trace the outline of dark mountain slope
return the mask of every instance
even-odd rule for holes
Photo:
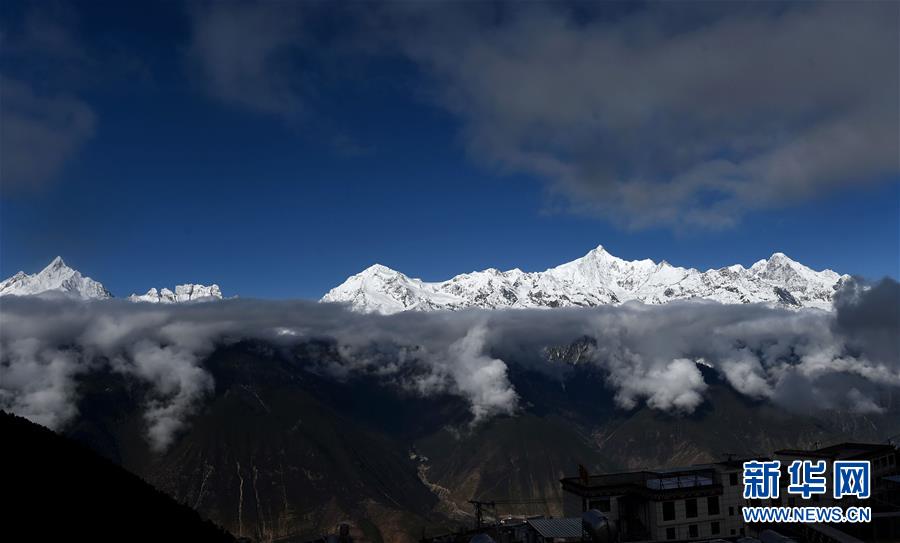
[[[879,442],[896,433],[900,420],[895,409],[881,414],[860,414],[826,410],[795,412],[762,400],[754,400],[737,392],[711,371],[704,369],[704,378],[708,385],[704,402],[691,415],[678,415],[645,408],[619,412],[616,416],[594,423],[594,440],[599,451],[620,470],[649,468],[717,461],[729,454],[748,456],[764,456],[780,448],[808,448],[841,441],[864,441]]]
[[[235,541],[232,536],[209,521],[203,521],[197,512],[179,503],[134,475],[75,442],[17,416],[0,411],[0,433],[3,445],[0,449],[0,465],[3,469],[4,515],[4,530],[8,533],[30,534],[29,539],[47,541],[54,539],[66,540],[117,541]]]
[[[417,443],[417,451],[423,455],[421,469],[427,480],[439,489],[447,488],[447,497],[461,508],[473,497],[489,501],[522,500],[534,503],[517,503],[507,504],[498,509],[498,513],[523,513],[560,515],[562,508],[562,492],[558,479],[576,472],[579,463],[599,472],[609,465],[591,442],[590,437],[570,421],[554,415],[542,416],[525,413],[514,417],[497,417],[473,428],[454,431],[445,429]]]
[[[703,404],[692,414],[668,414],[642,406],[627,411],[617,407],[602,370],[591,364],[553,362],[546,368],[509,361],[509,376],[519,396],[519,411],[513,416],[494,417],[472,426],[468,403],[447,393],[424,397],[403,390],[375,372],[337,379],[323,370],[339,353],[325,341],[305,343],[288,352],[251,341],[223,347],[202,363],[214,378],[215,391],[206,397],[167,451],[155,454],[147,445],[142,414],[146,391],[117,374],[89,373],[79,382],[79,419],[68,428],[71,434],[236,534],[263,540],[303,540],[330,532],[338,522],[352,521],[370,541],[415,541],[426,526],[431,533],[470,517],[469,499],[532,501],[497,512],[559,514],[561,507],[560,477],[577,473],[579,463],[594,472],[682,465],[720,459],[726,453],[748,454],[848,440],[879,440],[899,430],[895,409],[881,415],[860,416],[843,413],[790,413],[770,403],[751,400],[739,394],[706,368],[700,368],[709,387]]]
[[[417,451],[428,458],[423,460],[429,483],[448,490],[447,495],[463,508],[468,498],[530,502],[522,505],[510,504],[501,513],[560,514],[562,494],[558,478],[576,474],[580,463],[593,473],[679,466],[722,460],[728,454],[764,456],[779,448],[809,447],[842,441],[881,441],[898,427],[896,411],[875,415],[862,415],[836,412],[792,413],[768,402],[752,400],[732,389],[713,372],[702,368],[708,387],[703,404],[691,414],[666,413],[643,406],[628,410],[617,408],[601,372],[592,367],[575,367],[558,380],[533,372],[511,372],[511,378],[520,396],[521,412],[515,417],[497,417],[471,429],[440,430],[428,438],[416,442]]]
[[[258,344],[244,343],[218,350],[204,364],[215,377],[215,390],[191,419],[189,427],[164,453],[151,453],[144,438],[140,415],[141,393],[111,374],[82,382],[81,420],[71,428],[78,437],[102,445],[106,454],[181,501],[188,503],[237,535],[264,541],[284,538],[311,539],[333,530],[337,523],[349,520],[370,529],[369,539],[399,540],[443,519],[432,514],[438,499],[419,479],[416,464],[409,456],[410,442],[382,431],[401,407],[397,394],[369,381],[367,387],[322,377],[308,371],[307,361],[273,351]],[[122,403],[120,409],[109,409],[110,398]],[[379,399],[393,397],[382,409]],[[400,421],[396,428],[407,427]]]

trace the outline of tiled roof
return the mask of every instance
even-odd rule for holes
[[[569,539],[582,537],[582,523],[580,518],[543,518],[539,519],[529,519],[527,522],[539,533],[542,538],[565,538]]]

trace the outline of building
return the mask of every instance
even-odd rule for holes
[[[887,485],[881,484],[881,479],[900,473],[898,466],[897,450],[890,444],[843,443],[827,447],[808,450],[798,449],[786,449],[775,451],[774,458],[781,461],[780,496],[777,500],[772,500],[773,505],[795,506],[802,500],[787,493],[786,489],[790,482],[787,468],[795,460],[825,461],[827,465],[825,475],[828,489],[833,488],[833,463],[837,460],[862,460],[870,462],[873,495],[871,500],[867,500],[862,504],[859,500],[843,498],[839,501],[834,499],[830,491],[820,496],[813,496],[814,505],[865,505],[877,508],[881,497],[879,493],[883,490],[887,490]]]
[[[527,517],[497,519],[492,523],[482,523],[480,515],[475,529],[421,540],[428,543],[470,543],[474,535],[489,535],[497,543],[533,543],[597,541],[598,531],[591,532],[591,515],[599,517],[594,510],[600,511],[610,523],[602,541],[654,543],[676,542],[703,543],[788,543],[793,541],[815,543],[900,543],[900,457],[896,448],[889,444],[842,443],[822,448],[777,450],[771,459],[781,460],[778,499],[744,500],[743,465],[745,461],[770,459],[758,457],[672,468],[592,475],[581,466],[578,476],[560,479],[564,491],[563,518]],[[751,506],[839,506],[844,509],[850,506],[871,507],[872,522],[823,524],[813,523],[744,524],[741,508]],[[835,460],[869,461],[871,465],[871,497],[861,500],[845,496],[837,501],[831,494],[833,464]],[[826,477],[828,493],[815,496],[808,501],[787,492],[790,480],[787,468],[795,460],[824,460],[827,464]],[[473,502],[491,508],[501,502]]]
[[[781,462],[782,475],[779,480],[779,497],[771,500],[743,500],[743,462],[768,458],[731,459],[721,462],[676,468],[596,475],[590,475],[582,469],[580,476],[561,479],[565,493],[564,514],[572,518],[587,510],[597,509],[606,514],[616,525],[622,542],[698,541],[718,538],[733,540],[745,535],[758,537],[768,531],[786,532],[803,540],[822,542],[865,541],[900,542],[900,459],[896,448],[889,444],[843,443],[822,448],[778,450],[772,456]],[[746,505],[795,506],[869,506],[873,512],[872,522],[855,524],[745,525],[740,508]],[[871,464],[871,498],[864,500],[845,497],[839,500],[832,498],[832,468],[834,460],[868,460]],[[795,460],[826,460],[827,494],[813,496],[809,502],[786,492],[790,481],[787,468]]]
[[[872,521],[867,523],[832,525],[809,525],[798,527],[798,531],[811,540],[818,539],[822,532],[836,535],[831,539],[838,540],[844,536],[854,537],[865,541],[890,542],[900,541],[900,455],[892,444],[841,443],[836,445],[808,450],[796,449],[787,449],[776,451],[773,456],[781,461],[780,495],[778,499],[768,500],[768,505],[806,505],[805,500],[787,493],[786,489],[790,482],[787,467],[795,460],[824,460],[827,466],[825,474],[828,492],[812,497],[812,506],[868,506],[874,511]],[[871,497],[864,500],[848,497],[835,500],[831,491],[833,487],[833,464],[835,460],[869,461],[871,466]]]
[[[597,509],[609,516],[617,525],[621,541],[669,541],[742,536],[746,532],[740,510],[743,503],[742,468],[743,460],[729,460],[722,462],[680,468],[599,475],[583,475],[560,480],[565,493],[564,511],[566,516],[577,516],[590,509]]]

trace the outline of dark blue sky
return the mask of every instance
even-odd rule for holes
[[[810,266],[870,277],[897,276],[900,258],[900,184],[895,159],[874,153],[860,168],[850,160],[827,164],[829,175],[806,171],[803,183],[752,177],[774,169],[747,165],[763,155],[817,137],[809,118],[828,128],[833,108],[792,110],[794,86],[784,85],[782,101],[734,105],[771,113],[783,142],[758,137],[771,126],[751,127],[738,111],[739,128],[726,132],[728,110],[714,112],[724,120],[710,123],[703,102],[687,106],[673,96],[647,96],[654,123],[609,117],[604,111],[606,86],[589,96],[584,115],[600,115],[604,125],[568,126],[570,98],[541,95],[539,104],[556,99],[561,106],[533,115],[536,105],[497,114],[476,79],[493,70],[470,67],[493,56],[483,51],[460,66],[453,59],[454,38],[422,43],[408,38],[407,13],[330,13],[318,4],[282,28],[268,6],[240,5],[251,12],[234,13],[216,4],[152,4],[130,11],[121,3],[58,4],[46,11],[28,3],[5,2],[0,10],[4,43],[0,72],[5,95],[0,200],[0,275],[37,271],[57,254],[119,296],[183,282],[219,283],[225,295],[314,298],[375,261],[429,281],[488,267],[540,270],[576,258],[600,243],[621,258],[651,258],[704,269],[735,263],[747,265],[778,250]],[[685,186],[696,193],[682,202],[637,203],[606,180],[616,176],[637,176],[668,187]],[[742,166],[720,178],[740,180],[740,189],[690,181],[720,156]],[[518,26],[501,22],[461,19],[459,33],[475,28],[488,52],[496,36],[514,36]],[[866,118],[864,103],[836,121],[874,139],[884,127],[853,123]],[[705,148],[689,160],[666,150],[680,140],[697,137]],[[653,23],[627,20],[596,22],[598,35],[619,35],[622,26]],[[514,130],[524,123],[546,128],[524,138]],[[850,87],[839,98],[878,101]],[[793,25],[780,14],[765,16],[766,24]],[[38,159],[18,165],[10,149]],[[687,22],[678,35],[692,36],[702,31]],[[731,148],[732,142],[742,138],[766,142]],[[831,161],[833,151],[803,155]],[[72,121],[87,110],[90,122]],[[728,15],[730,21],[757,17]],[[888,167],[867,168],[882,160]]]

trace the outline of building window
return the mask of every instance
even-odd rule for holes
[[[662,506],[663,512],[663,520],[666,521],[675,520],[675,504],[671,501],[666,501],[668,502],[663,502]]]
[[[666,529],[666,539],[668,540],[672,540],[676,539],[676,530],[674,527],[670,527]]]
[[[736,486],[738,483],[738,476],[736,472],[729,474],[729,481],[731,486]]]
[[[734,508],[733,506],[729,506],[729,516],[734,516]]]
[[[708,515],[717,515],[720,513],[719,500],[718,496],[711,496],[707,498],[707,503]]]
[[[692,524],[688,526],[689,530],[689,537],[694,538],[698,537],[699,536],[698,525],[696,524]]]
[[[596,509],[602,512],[610,512],[610,498],[601,498],[599,499],[591,499],[589,502],[589,509]]]
[[[716,535],[720,533],[720,523],[718,522],[711,522],[710,527],[710,531],[712,535]]]
[[[685,504],[686,518],[697,518],[697,499],[686,499]]]

